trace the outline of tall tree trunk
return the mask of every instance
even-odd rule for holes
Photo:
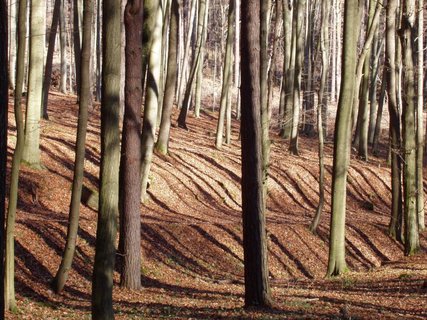
[[[191,5],[189,23],[189,27],[186,39],[183,58],[183,62],[181,67],[178,73],[179,77],[177,92],[178,100],[178,106],[182,106],[183,94],[185,79],[186,70],[188,62],[190,49],[191,39],[194,24],[193,22],[195,18],[196,6],[197,0],[192,0]],[[182,35],[184,31],[184,28],[181,28]]]
[[[131,289],[141,289],[141,225],[140,221],[141,209],[140,196],[141,192],[140,175],[141,149],[141,115],[142,95],[141,81],[142,75],[142,27],[143,5],[141,0],[129,0],[126,5],[124,18],[126,34],[126,45],[125,49],[126,59],[125,106],[123,125],[120,173],[121,177],[119,194],[120,198],[121,219],[120,226],[121,232],[120,236],[123,244],[123,265],[121,269],[121,286]]]
[[[96,237],[95,258],[92,282],[92,319],[106,320],[114,318],[112,303],[113,275],[115,256],[115,244],[117,229],[118,207],[120,144],[119,120],[120,108],[120,82],[121,26],[120,22],[121,4],[119,0],[104,0],[102,12],[103,16],[103,60],[101,116],[101,163],[100,180],[99,211]]]
[[[398,81],[397,75],[398,73],[398,67],[396,63],[397,39],[396,34],[397,32],[396,19],[398,7],[398,0],[389,0],[386,13],[386,59],[388,102],[389,115],[390,117],[390,133],[391,139],[390,143],[391,155],[391,175],[392,197],[391,219],[389,226],[389,234],[398,241],[403,242],[403,228],[402,223],[403,219],[402,204],[401,160],[401,127],[397,93]]]
[[[197,39],[193,62],[190,74],[188,79],[180,113],[178,119],[178,126],[182,128],[187,129],[186,120],[190,103],[196,71],[201,57],[202,38],[198,37]],[[206,6],[206,0],[201,0],[199,4],[199,8],[198,12],[199,22],[203,24],[202,35],[204,31],[204,29],[208,26],[204,25],[205,19],[205,15],[207,11]]]
[[[293,24],[293,10],[292,1],[284,0],[283,13],[284,35],[284,49],[283,80],[280,103],[280,129],[281,127],[280,135],[284,138],[288,138],[290,134],[292,122],[292,98],[294,75],[294,63],[295,61],[293,57],[293,30],[292,26]]]
[[[303,132],[308,136],[314,136],[315,132],[315,122],[316,124],[314,108],[314,94],[313,89],[315,80],[313,75],[314,65],[314,56],[315,58],[314,47],[315,27],[314,18],[316,14],[316,1],[312,2],[308,1],[306,7],[307,7],[306,22],[306,36],[304,57],[305,71],[306,76],[304,77],[303,108]]]
[[[296,11],[294,14],[294,19],[296,19],[296,34],[295,65],[294,84],[293,97],[292,128],[291,132],[289,150],[293,154],[297,156],[299,152],[298,147],[298,134],[299,122],[301,103],[301,89],[302,67],[304,48],[304,35],[303,31],[304,27],[304,20],[305,8],[306,0],[298,0],[297,3]]]
[[[378,105],[378,107],[376,119],[376,123],[374,126],[375,130],[373,136],[373,147],[372,151],[374,155],[378,155],[379,144],[379,140],[382,126],[381,125],[385,100],[387,84],[387,79],[386,70],[385,67],[383,70],[383,74],[381,87]]]
[[[347,176],[350,157],[351,137],[351,110],[354,93],[354,89],[357,59],[357,45],[360,27],[360,23],[359,14],[364,1],[358,0],[349,0],[345,2],[344,21],[343,67],[342,72],[342,80],[335,127],[334,148],[333,172],[332,183],[332,203],[331,224],[329,247],[329,256],[327,273],[328,277],[343,274],[347,269],[345,257],[345,225]]]
[[[320,47],[322,64],[320,84],[318,94],[317,119],[317,125],[319,145],[318,149],[319,161],[319,202],[317,207],[315,216],[309,228],[311,232],[315,233],[319,224],[324,204],[324,139],[326,131],[325,125],[322,119],[324,113],[327,109],[328,99],[325,93],[329,71],[329,30],[330,0],[323,0],[321,7],[321,20],[320,41]]]
[[[60,4],[62,0],[55,0],[53,15],[52,19],[52,23],[49,36],[48,48],[45,67],[43,87],[43,98],[41,111],[41,115],[44,119],[48,120],[48,96],[50,88],[52,76],[52,72],[53,58],[55,46],[56,38],[60,15]]]
[[[263,205],[266,209],[267,190],[268,186],[267,179],[268,181],[268,172],[270,153],[270,144],[269,131],[270,125],[268,105],[268,72],[269,56],[268,52],[269,40],[269,25],[271,9],[271,0],[263,0],[261,3],[261,11],[260,15],[261,21],[260,58],[260,83],[261,105],[261,116],[262,146],[262,173],[263,195]]]
[[[160,4],[160,0],[153,0],[151,1],[144,1],[144,11],[147,5],[151,8],[149,10],[154,16],[154,26],[151,37],[151,43],[148,61],[147,86],[146,89],[143,125],[142,132],[142,141],[141,182],[141,202],[146,200],[147,186],[153,153],[157,121],[158,103],[159,83],[161,68],[161,61],[160,56],[162,40],[162,12]]]
[[[40,168],[40,151],[39,147],[40,141],[40,114],[42,99],[43,69],[44,59],[45,39],[44,35],[46,30],[45,26],[46,10],[46,0],[32,0],[30,10],[30,46],[28,90],[27,105],[25,128],[25,142],[23,156],[23,160],[29,165],[36,168]]]
[[[8,19],[7,0],[0,0],[0,60],[4,62],[0,64],[0,232],[0,275],[4,274],[4,238],[5,208],[6,186],[7,147],[8,113],[8,77],[8,66],[7,62],[8,58]],[[5,314],[4,293],[4,282],[0,281],[0,318],[4,319]]]
[[[226,50],[223,68],[223,76],[221,94],[220,103],[220,107],[217,126],[215,146],[218,149],[222,148],[223,139],[224,131],[224,127],[225,117],[230,97],[230,90],[232,78],[232,68],[233,58],[232,53],[233,47],[235,15],[235,0],[230,0],[228,16],[228,27],[226,45]]]
[[[367,39],[367,43],[369,39],[369,44],[361,57],[363,60],[363,69],[360,82],[360,91],[355,91],[355,95],[361,98],[357,99],[359,108],[358,117],[358,154],[362,160],[367,161],[368,159],[368,142],[369,120],[369,84],[371,77],[370,58],[372,50],[372,44],[375,37],[379,16],[375,21],[375,14],[379,9],[377,0],[369,0],[369,16],[366,31]],[[356,108],[357,104],[352,107]]]
[[[401,38],[403,63],[403,125],[404,177],[403,181],[404,199],[404,216],[405,238],[405,254],[410,255],[416,253],[420,248],[419,239],[417,207],[416,172],[416,128],[415,107],[416,103],[414,62],[415,16],[415,0],[407,0],[403,1],[402,30],[400,34]]]
[[[423,179],[423,162],[424,146],[423,111],[424,100],[423,97],[424,90],[423,86],[424,68],[424,50],[423,46],[424,28],[423,0],[418,0],[418,16],[417,52],[417,108],[416,112],[417,116],[417,124],[416,128],[417,140],[416,138],[417,146],[416,164],[417,202],[417,210],[419,230],[421,231],[425,229],[425,211]]]
[[[208,26],[208,18],[209,0],[206,0],[206,10],[204,18],[203,25],[199,23],[198,27],[198,31],[199,35],[197,35],[202,37],[200,57],[199,62],[197,68],[197,74],[195,94],[195,102],[194,113],[196,118],[200,117],[201,104],[202,92],[203,70],[205,46],[207,34],[207,27],[202,26]]]
[[[69,271],[71,268],[75,251],[79,222],[79,214],[81,199],[84,170],[85,151],[85,147],[88,117],[88,108],[91,98],[90,58],[91,54],[91,27],[94,10],[94,0],[86,0],[84,4],[83,31],[80,72],[81,76],[80,83],[81,87],[79,91],[81,94],[79,101],[79,111],[75,155],[74,172],[68,222],[67,238],[60,266],[56,274],[52,284],[55,292],[60,293],[63,289],[67,280]]]
[[[66,85],[67,81],[67,76],[68,72],[67,71],[68,67],[67,58],[66,40],[67,36],[66,23],[66,0],[60,0],[60,12],[59,10],[60,18],[60,22],[59,26],[60,30],[60,42],[61,64],[61,74],[60,91],[65,94],[67,91]]]
[[[369,91],[369,95],[370,109],[369,118],[368,141],[369,145],[373,145],[374,136],[376,123],[376,117],[378,113],[377,92],[377,81],[380,69],[379,66],[379,61],[382,50],[382,43],[379,39],[379,31],[377,27],[374,38],[373,43],[373,47],[371,53],[371,73]]]
[[[17,19],[18,1],[14,0],[9,0],[9,12],[8,17],[10,22],[9,29],[9,34],[10,36],[8,40],[9,42],[9,84],[10,88],[15,89],[15,80],[16,72],[13,71],[16,70],[17,48]]]
[[[80,26],[81,22],[81,17],[80,12],[82,4],[82,0],[73,0],[73,44],[74,50],[75,72],[76,77],[75,79],[77,91],[77,95],[79,96],[80,81],[81,75],[80,76],[81,65],[80,67],[81,61],[81,30]]]
[[[175,88],[177,80],[177,59],[178,37],[179,5],[177,0],[171,0],[171,9],[169,39],[168,64],[165,88],[165,93],[163,101],[162,115],[161,120],[158,137],[156,144],[156,150],[163,154],[167,154],[170,134],[171,121],[171,117],[175,93]]]
[[[4,301],[6,309],[11,310],[16,309],[14,275],[15,271],[14,262],[15,257],[14,242],[16,213],[18,194],[19,179],[20,163],[22,158],[24,143],[24,129],[23,116],[21,108],[21,101],[23,89],[25,68],[26,34],[27,36],[27,0],[20,0],[19,4],[17,24],[18,31],[17,36],[17,54],[15,84],[14,108],[17,136],[17,140],[13,157],[10,182],[10,191],[6,229],[6,251],[4,281],[5,290],[3,290],[5,297]]]
[[[241,132],[242,154],[242,204],[243,226],[243,239],[245,275],[245,306],[272,306],[268,276],[267,249],[263,195],[262,174],[262,138],[260,112],[260,21],[260,0],[248,0],[245,5],[241,5],[242,23],[241,51],[242,93],[242,107]]]

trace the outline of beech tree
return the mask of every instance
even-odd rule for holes
[[[335,124],[334,147],[333,169],[332,186],[332,199],[331,226],[329,242],[329,256],[327,274],[329,276],[339,275],[347,271],[347,267],[345,256],[345,227],[346,205],[347,176],[350,157],[351,127],[351,108],[353,100],[357,58],[357,45],[360,28],[360,16],[361,8],[363,4],[363,0],[349,0],[345,2],[344,17],[343,69],[342,70],[342,80],[336,120]]]
[[[242,201],[243,235],[245,290],[245,306],[271,306],[272,303],[268,276],[267,247],[265,224],[265,211],[263,199],[262,168],[263,161],[262,156],[262,138],[260,112],[261,107],[260,82],[260,0],[248,0],[245,5],[241,5],[241,31],[241,70],[242,74],[241,93],[242,104],[241,127],[242,161]]]
[[[162,41],[162,15],[161,0],[146,0],[144,3],[144,13],[147,9],[149,11],[143,15],[152,21],[153,25],[151,34],[147,45],[149,49],[148,56],[148,60],[147,81],[145,98],[144,113],[142,132],[142,142],[141,146],[142,150],[141,171],[141,201],[144,202],[146,198],[147,187],[153,154],[157,124],[158,101],[159,95],[159,84],[161,68],[161,56],[160,56]]]
[[[71,198],[68,221],[67,238],[60,266],[53,281],[53,288],[58,293],[62,291],[68,276],[69,271],[71,268],[75,250],[79,223],[79,217],[82,189],[84,169],[86,135],[87,131],[88,113],[88,108],[91,98],[91,90],[90,63],[92,35],[91,28],[93,18],[94,6],[94,0],[86,0],[84,3],[83,34],[80,64],[80,88],[79,111],[77,133],[74,172]]]
[[[25,130],[25,142],[23,156],[23,161],[33,167],[40,168],[41,164],[40,159],[40,152],[39,148],[40,140],[40,111],[42,107],[43,71],[44,58],[45,40],[46,0],[32,0],[30,4],[30,41],[29,64],[29,68],[28,91],[26,113]]]
[[[388,0],[386,15],[386,60],[388,102],[388,106],[390,121],[390,138],[391,160],[391,187],[392,191],[391,212],[391,218],[388,232],[393,238],[403,243],[403,224],[401,168],[402,164],[400,152],[401,148],[401,127],[400,114],[398,104],[398,69],[396,61],[397,25],[396,16],[397,18],[398,0]]]
[[[169,39],[168,62],[164,97],[162,111],[161,120],[156,148],[160,153],[165,154],[168,152],[168,147],[171,123],[171,117],[175,93],[175,88],[177,80],[177,59],[179,15],[179,5],[178,0],[172,0],[171,9]]]
[[[12,162],[8,209],[6,225],[6,254],[5,261],[6,267],[4,275],[5,297],[4,301],[6,309],[13,310],[16,308],[14,276],[15,270],[14,262],[15,258],[14,240],[15,234],[15,225],[18,194],[20,164],[21,162],[24,144],[24,129],[23,116],[21,108],[21,102],[24,80],[27,24],[27,0],[20,0],[18,12],[17,58],[15,82],[14,110],[17,133],[17,139]]]
[[[120,117],[120,98],[121,28],[120,20],[121,0],[104,0],[102,9],[103,21],[103,34],[102,86],[101,117],[101,160],[98,220],[96,236],[95,255],[92,283],[92,318],[102,320],[114,319],[112,301],[113,275],[116,249],[115,244],[117,229],[118,207],[119,177],[120,143],[119,121]]]
[[[402,47],[403,67],[403,127],[404,175],[403,183],[404,197],[404,207],[405,251],[405,255],[411,255],[415,253],[420,249],[419,238],[417,209],[416,170],[416,120],[415,116],[416,96],[415,92],[414,47],[416,12],[415,0],[405,0],[403,3],[403,10],[400,35]]]
[[[141,150],[141,132],[142,78],[142,28],[143,4],[141,0],[129,0],[126,5],[124,18],[126,35],[125,58],[125,108],[123,122],[122,145],[120,167],[120,215],[121,219],[120,224],[121,253],[123,257],[123,262],[121,268],[121,286],[131,289],[140,289],[141,285],[141,225],[140,220],[141,208],[140,197],[141,193],[140,174]]]
[[[235,0],[230,0],[229,4],[228,21],[228,27],[226,45],[226,49],[225,58],[223,66],[223,74],[219,113],[217,126],[215,147],[219,149],[222,147],[224,131],[224,123],[226,114],[231,114],[231,105],[230,101],[231,97],[230,90],[232,78],[233,44],[234,33],[235,11]],[[231,123],[230,125],[231,117],[227,117],[227,131],[226,135],[229,139],[230,135]],[[231,142],[227,139],[226,143],[228,144]]]
[[[8,99],[9,95],[8,90],[9,83],[8,62],[8,19],[7,0],[0,0],[0,61],[3,61],[0,64],[0,275],[4,275],[4,235],[5,209],[6,187],[6,175],[7,153],[8,107]],[[5,315],[4,292],[4,282],[0,281],[0,318],[4,319]]]

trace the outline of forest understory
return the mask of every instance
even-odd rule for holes
[[[114,305],[116,319],[414,319],[427,319],[427,231],[420,235],[422,252],[414,257],[404,257],[402,246],[387,235],[391,204],[390,169],[386,161],[386,131],[382,137],[383,147],[380,157],[373,157],[366,163],[352,155],[347,196],[347,222],[346,237],[347,259],[350,271],[340,278],[325,279],[327,265],[333,143],[327,143],[325,157],[326,173],[325,206],[317,236],[307,230],[316,210],[318,199],[318,159],[316,138],[300,137],[300,156],[293,156],[287,151],[288,142],[279,137],[275,128],[271,130],[272,148],[267,205],[267,224],[270,277],[275,308],[270,310],[243,309],[244,299],[240,177],[241,173],[240,149],[238,122],[233,123],[232,143],[220,150],[215,149],[216,114],[208,107],[198,119],[188,116],[188,131],[176,127],[172,129],[169,156],[155,156],[150,179],[149,200],[144,204],[141,214],[142,258],[142,291],[130,291],[119,288],[119,274],[115,272]],[[18,312],[6,314],[8,319],[91,319],[91,282],[95,240],[97,212],[82,204],[76,255],[63,295],[56,295],[49,286],[59,266],[66,235],[73,169],[75,140],[78,108],[75,97],[51,92],[49,110],[50,120],[41,122],[41,150],[43,170],[36,170],[21,166],[16,237],[16,277]],[[85,186],[93,190],[97,189],[100,160],[100,106],[95,103],[90,115],[86,149]],[[16,139],[12,105],[10,105],[9,120],[10,125],[8,155],[11,160]]]

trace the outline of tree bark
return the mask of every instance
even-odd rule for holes
[[[170,134],[171,121],[171,117],[175,93],[175,88],[177,80],[177,58],[178,36],[179,7],[178,0],[171,0],[171,16],[169,36],[169,42],[168,61],[167,74],[165,88],[165,93],[163,103],[162,114],[158,137],[156,144],[156,150],[163,154],[167,154]]]
[[[30,46],[28,90],[27,105],[25,128],[25,142],[23,156],[23,161],[30,166],[37,168],[41,168],[40,159],[40,114],[42,99],[43,68],[44,58],[45,40],[44,33],[45,35],[46,0],[32,0],[30,10]]]
[[[22,157],[24,144],[24,129],[23,116],[21,108],[21,101],[23,89],[25,66],[26,36],[27,34],[27,0],[20,0],[19,5],[17,23],[18,32],[17,35],[17,54],[15,84],[14,108],[17,136],[17,140],[12,161],[10,184],[10,191],[6,227],[6,250],[4,282],[5,290],[0,291],[5,293],[5,299],[3,299],[6,309],[11,310],[16,309],[14,275],[15,271],[14,262],[15,256],[14,243],[16,212],[18,196],[19,178],[20,165]]]
[[[416,137],[417,148],[416,161],[417,206],[418,225],[420,231],[425,230],[425,211],[423,179],[423,165],[424,143],[423,109],[424,101],[423,96],[424,90],[423,86],[424,68],[424,50],[423,46],[424,28],[423,0],[418,0],[418,9],[417,11],[418,15],[417,20],[418,24],[417,45],[417,108],[416,112],[417,116]]]
[[[397,39],[396,35],[397,31],[396,20],[398,5],[398,0],[389,0],[386,11],[386,60],[387,79],[388,105],[390,120],[390,133],[391,139],[390,143],[391,155],[391,175],[392,197],[391,218],[388,232],[393,238],[403,243],[403,227],[402,223],[403,219],[402,203],[401,160],[402,158],[400,153],[401,149],[401,129],[400,114],[398,106],[397,87],[398,85],[396,57],[396,47]]]
[[[243,240],[245,273],[245,307],[254,306],[263,307],[272,305],[268,276],[267,247],[265,225],[265,216],[263,202],[262,169],[262,138],[260,112],[260,31],[260,0],[248,0],[245,5],[241,5],[242,29],[241,45],[242,99],[241,140],[242,146],[242,204],[243,226]]]
[[[224,127],[225,117],[230,97],[230,90],[232,78],[232,68],[233,58],[232,54],[233,48],[234,31],[235,15],[235,0],[231,0],[229,5],[228,20],[228,27],[226,45],[226,50],[223,68],[223,76],[221,94],[220,103],[220,107],[217,126],[215,146],[218,149],[222,148],[224,131]]]
[[[404,207],[405,252],[406,255],[411,255],[417,252],[420,248],[418,227],[416,177],[416,126],[415,109],[416,103],[414,61],[415,15],[415,0],[405,0],[403,3],[403,13],[400,33],[402,48],[403,68],[403,132],[404,169],[403,173]]]
[[[349,0],[345,2],[344,21],[343,67],[342,72],[342,80],[335,127],[333,169],[332,184],[332,203],[331,224],[329,247],[329,256],[327,274],[329,276],[334,276],[339,275],[347,271],[347,266],[345,258],[345,227],[347,176],[350,157],[351,135],[351,110],[353,98],[355,93],[354,89],[357,59],[357,45],[360,27],[359,13],[364,1],[358,0]]]
[[[146,90],[143,125],[142,132],[142,142],[141,146],[142,150],[141,167],[141,201],[144,202],[146,198],[147,190],[147,186],[152,159],[155,139],[157,120],[158,105],[159,83],[161,67],[161,61],[160,56],[162,40],[162,13],[160,3],[161,0],[153,0],[151,1],[144,1],[144,11],[147,6],[150,7],[149,11],[154,16],[149,19],[154,19],[154,27],[152,31],[150,48],[148,60],[147,85]]]
[[[85,147],[88,117],[88,108],[91,98],[90,55],[91,57],[91,28],[94,10],[94,0],[86,0],[84,4],[83,31],[80,72],[81,77],[80,81],[81,89],[80,87],[79,111],[75,155],[74,172],[68,222],[67,238],[60,266],[53,280],[52,285],[56,293],[60,293],[63,289],[67,280],[69,271],[72,267],[72,263],[75,251],[79,222],[79,214],[81,199],[84,170],[85,151]]]
[[[299,122],[301,103],[301,89],[302,67],[304,48],[304,36],[303,32],[305,8],[306,0],[298,0],[296,10],[294,13],[294,19],[297,22],[293,25],[296,27],[295,34],[296,38],[295,43],[295,62],[294,85],[292,95],[293,99],[292,112],[292,123],[290,141],[289,150],[291,154],[298,155],[299,152],[298,147],[298,134]]]
[[[141,289],[141,209],[140,196],[141,192],[140,175],[141,149],[141,115],[142,95],[141,81],[142,75],[142,27],[143,5],[141,0],[129,0],[126,5],[124,18],[126,35],[126,42],[125,53],[126,57],[125,90],[125,108],[123,125],[121,159],[120,170],[120,198],[121,220],[120,224],[122,249],[123,263],[121,270],[121,286],[130,289]]]
[[[114,318],[112,302],[113,276],[115,256],[115,243],[117,230],[119,174],[120,146],[119,117],[120,111],[120,63],[121,45],[120,18],[121,8],[119,0],[103,0],[103,19],[103,60],[101,116],[101,163],[100,180],[99,211],[96,237],[95,258],[92,282],[92,319],[106,320]]]
[[[9,85],[8,80],[9,76],[8,71],[8,19],[7,0],[0,0],[0,60],[4,62],[0,64],[0,232],[0,275],[4,274],[4,238],[5,209],[6,187],[7,148],[8,112],[8,99],[9,95],[8,90]],[[4,319],[5,315],[4,292],[4,282],[0,281],[0,318]]]
[[[43,98],[41,111],[41,115],[44,119],[48,120],[48,96],[50,88],[51,82],[53,59],[54,52],[57,32],[60,16],[60,4],[62,0],[55,0],[54,8],[51,27],[49,36],[48,49],[46,60],[44,76],[43,89]]]

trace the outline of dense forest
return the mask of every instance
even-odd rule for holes
[[[427,319],[427,233],[425,223],[427,158],[425,118],[425,10],[422,0],[0,0],[0,275],[0,319],[157,319],[161,318],[182,319]]]

